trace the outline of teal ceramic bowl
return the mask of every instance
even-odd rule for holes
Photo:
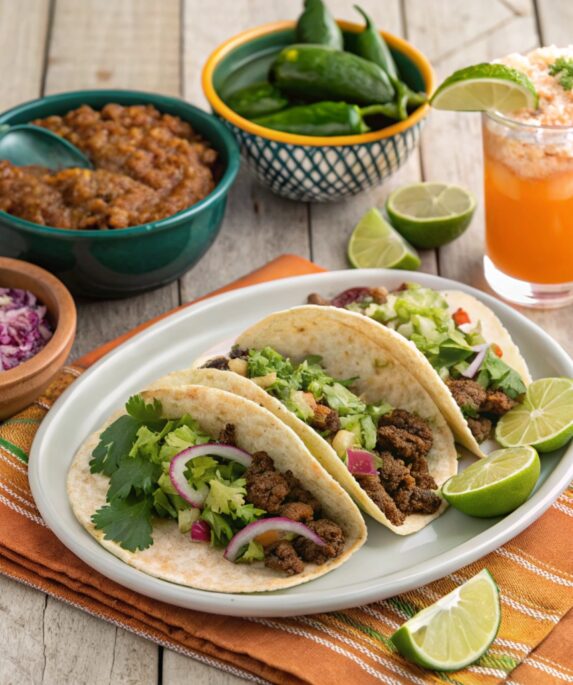
[[[46,227],[23,220],[0,211],[0,255],[35,263],[56,274],[76,294],[101,298],[126,296],[160,286],[176,279],[194,265],[205,253],[216,237],[224,215],[228,192],[237,174],[240,158],[237,144],[227,128],[211,115],[181,100],[152,93],[118,90],[88,90],[53,95],[23,104],[0,115],[0,124],[25,124],[36,118],[65,113],[83,104],[98,109],[111,102],[127,105],[138,104],[152,104],[160,111],[175,115],[186,121],[218,151],[223,170],[216,188],[203,200],[180,212],[163,220],[129,228],[112,230],[71,230]]]
[[[239,116],[225,104],[225,99],[240,88],[266,79],[271,62],[282,48],[295,42],[294,22],[286,21],[257,27],[231,38],[216,49],[206,62],[202,77],[203,90],[214,112],[230,129],[239,144],[243,158],[259,180],[277,194],[294,200],[326,202],[339,200],[358,193],[387,179],[405,162],[419,140],[422,121],[429,109],[428,105],[421,106],[405,120],[376,131],[353,136],[319,137],[300,136],[267,129]],[[430,94],[434,88],[434,73],[428,60],[408,42],[391,34],[381,32],[389,45],[401,74],[410,87]],[[339,20],[345,39],[345,47],[351,49],[356,35],[364,26]]]

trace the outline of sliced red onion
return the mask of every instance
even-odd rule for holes
[[[175,455],[170,464],[169,475],[171,482],[181,497],[195,507],[201,507],[208,493],[208,489],[206,485],[200,490],[195,490],[189,483],[184,474],[189,461],[200,456],[218,456],[235,461],[248,468],[252,460],[251,455],[235,446],[216,443],[208,443],[190,447]]]
[[[377,471],[375,467],[374,456],[369,451],[358,449],[347,449],[347,466],[349,471],[354,474],[373,475],[377,475]]]
[[[190,535],[192,542],[210,542],[211,538],[211,530],[209,525],[206,521],[198,520],[193,523],[191,528]]]
[[[335,296],[331,301],[331,306],[342,308],[354,302],[362,300],[370,295],[370,288],[364,287],[354,287],[344,291]]]
[[[482,364],[486,355],[489,344],[485,343],[484,344],[478,345],[472,348],[472,349],[478,353],[472,362],[464,372],[462,372],[462,375],[467,378],[472,378],[475,376]]]
[[[229,543],[224,552],[224,557],[230,561],[235,561],[241,550],[257,537],[262,534],[271,531],[279,531],[287,533],[292,533],[307,538],[319,546],[325,546],[324,541],[317,534],[304,524],[284,517],[274,517],[256,521],[249,524],[235,535]]]

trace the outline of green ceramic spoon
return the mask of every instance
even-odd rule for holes
[[[7,160],[18,166],[38,165],[55,171],[65,168],[80,168],[93,169],[92,165],[88,158],[75,146],[63,138],[44,128],[28,124],[21,124],[12,126],[0,125],[0,160]]]

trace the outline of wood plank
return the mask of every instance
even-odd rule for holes
[[[566,46],[572,43],[571,28],[573,25],[573,3],[569,0],[537,0],[538,15],[541,33],[540,39],[540,43],[544,45],[554,44],[560,46]]]
[[[348,241],[354,227],[362,215],[373,206],[381,208],[390,192],[398,186],[421,180],[421,163],[418,151],[414,151],[404,166],[389,179],[379,186],[371,189],[343,202],[326,204],[313,204],[310,209],[312,232],[312,253],[314,261],[330,269],[343,269],[349,267],[346,255]],[[382,3],[371,0],[361,5],[372,17],[379,27],[401,36],[409,37],[403,25],[399,0]],[[337,17],[360,23],[360,19],[347,0],[332,0],[329,5]],[[437,268],[435,250],[421,252],[423,262],[421,270],[435,273]]]
[[[513,8],[513,14],[491,28],[491,16],[501,11],[491,3],[483,3],[478,0],[468,0],[464,5],[464,13],[446,12],[443,0],[406,0],[406,10],[412,42],[433,60],[439,80],[464,65],[491,60],[513,51],[527,52],[538,44],[533,4],[520,0],[519,5],[503,3],[504,11]],[[479,115],[454,113],[436,111],[432,113],[422,143],[424,173],[428,179],[448,181],[468,186],[478,197],[478,209],[469,230],[459,239],[439,251],[440,274],[472,285],[492,294],[483,277],[484,225],[483,200],[483,168],[481,144],[481,123]],[[558,312],[542,312],[523,308],[519,310],[539,324],[569,350],[573,350],[573,345],[567,331],[573,329],[573,306]],[[443,33],[464,35],[467,41],[455,51],[446,54],[427,33],[428,25],[435,25],[438,17]],[[472,16],[472,34],[463,33],[466,18]]]
[[[145,89],[178,95],[180,81],[179,0],[165,0],[159,5],[152,0],[123,0],[103,5],[97,0],[89,0],[79,3],[69,0],[59,0],[55,11],[45,91],[51,93],[70,89],[113,87]],[[60,603],[49,599],[46,611],[46,682],[78,682],[101,683],[136,682],[148,685],[157,682],[158,648],[151,643]],[[79,317],[77,337],[73,355],[78,355],[131,328],[140,322],[177,305],[179,301],[177,282],[155,291],[126,300],[107,302],[78,302]]]
[[[44,594],[4,576],[0,576],[0,635],[2,635],[2,649],[0,649],[0,682],[6,685],[19,685],[25,683],[36,684],[41,682],[45,663],[43,635],[44,631],[43,616],[47,598]]]
[[[0,44],[2,48],[0,59],[2,78],[0,82],[0,112],[29,99],[33,99],[39,95],[42,84],[46,38],[48,33],[50,0],[23,0],[16,2],[9,0],[0,0]]]
[[[162,92],[178,96],[180,83],[179,0],[164,0],[159,4],[151,0],[121,0],[103,5],[97,0],[88,0],[78,3],[73,0],[58,0],[54,18],[46,81],[46,93],[85,88],[130,88]],[[154,291],[125,300],[78,302],[78,333],[72,353],[73,358],[132,328],[139,323],[179,304],[178,284],[174,283]]]
[[[3,48],[0,52],[0,71],[3,76],[0,82],[0,110],[4,110],[21,102],[39,96],[42,83],[45,45],[49,21],[49,0],[25,0],[15,3],[10,0],[1,0],[0,5],[0,42]],[[2,648],[0,652],[0,683],[41,683],[44,666],[43,618],[46,601],[45,595],[5,577],[0,577],[0,634],[2,638]]]
[[[307,209],[304,205],[278,198],[261,186],[244,167],[240,172],[236,183],[230,193],[228,206],[221,231],[213,246],[200,263],[182,278],[181,296],[183,301],[188,301],[199,295],[214,289],[260,266],[281,253],[293,253],[306,257],[310,256]],[[195,0],[186,0],[184,7],[184,97],[193,103],[209,109],[202,92],[200,81],[201,69],[205,60],[215,47],[226,39],[247,28],[280,19],[295,18],[299,6],[288,0],[237,0],[226,4],[223,12],[220,7]]]

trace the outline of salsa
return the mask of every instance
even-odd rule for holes
[[[214,189],[217,152],[181,118],[161,112],[151,105],[124,106],[117,104],[106,104],[100,112],[84,105],[63,115],[34,120],[33,124],[44,127],[68,140],[88,156],[95,170],[75,168],[53,171],[40,167],[17,167],[6,161],[0,161],[0,210],[38,224],[67,229],[116,229],[139,225],[166,218],[200,201]]]

